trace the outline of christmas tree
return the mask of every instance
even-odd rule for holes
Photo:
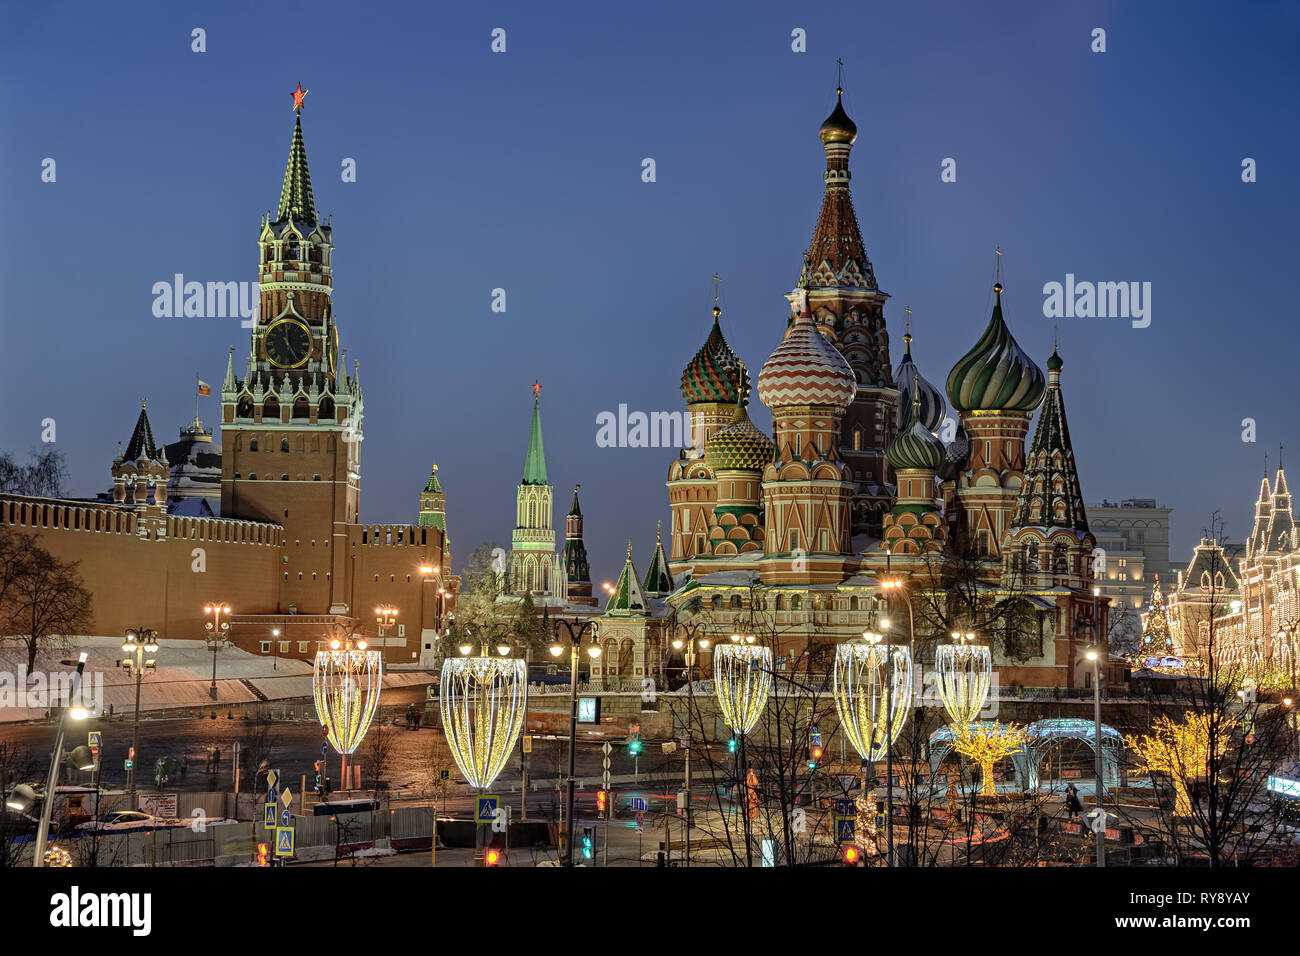
[[[1140,653],[1147,655],[1163,656],[1172,652],[1172,641],[1159,582],[1158,574],[1156,573],[1154,587],[1143,622],[1144,626]]]

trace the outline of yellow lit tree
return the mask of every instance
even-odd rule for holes
[[[957,752],[977,762],[981,772],[981,796],[995,796],[994,766],[997,761],[1021,749],[1026,739],[1026,730],[1018,724],[1004,724],[994,721],[965,723],[953,726],[954,748]]]
[[[1139,772],[1165,775],[1171,780],[1175,795],[1174,816],[1189,817],[1194,813],[1190,797],[1190,784],[1206,776],[1212,753],[1224,754],[1237,719],[1228,715],[1187,711],[1182,723],[1176,723],[1166,716],[1159,717],[1152,723],[1154,734],[1126,737],[1126,746],[1140,758]]]

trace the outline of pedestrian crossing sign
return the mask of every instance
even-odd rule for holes
[[[477,824],[492,824],[496,819],[499,803],[499,795],[478,795],[475,801],[475,818]]]
[[[273,801],[264,804],[264,828],[272,829],[276,827],[277,811],[277,804]]]
[[[285,857],[292,856],[294,852],[294,840],[295,832],[292,827],[278,827],[276,830],[276,844],[275,855],[278,857]]]

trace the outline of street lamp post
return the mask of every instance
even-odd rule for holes
[[[146,659],[144,655],[157,652],[156,632],[151,628],[128,628],[122,650],[127,653],[136,655],[134,661],[129,657],[124,660],[123,666],[134,670],[135,686],[135,705],[133,715],[133,728],[130,761],[131,765],[128,771],[128,790],[132,809],[135,805],[138,734],[140,709],[141,687],[145,669],[155,669],[155,660]]]
[[[272,628],[271,632],[273,648],[273,670],[278,670],[278,639],[280,632],[279,628]]]
[[[573,866],[573,848],[576,750],[578,662],[582,636],[588,627],[592,628],[593,644],[588,649],[588,655],[594,659],[600,656],[601,650],[595,639],[598,629],[596,620],[585,620],[575,629],[573,622],[560,619],[554,623],[555,641],[550,648],[551,655],[558,657],[563,653],[563,647],[559,642],[561,625],[567,631],[571,650],[570,657],[571,668],[570,681],[570,718],[566,794],[565,843],[562,856],[562,865],[568,867]]]
[[[1086,650],[1086,657],[1093,663],[1094,703],[1094,735],[1096,790],[1095,809],[1098,817],[1094,820],[1094,828],[1096,835],[1096,866],[1105,867],[1105,819],[1103,805],[1104,782],[1103,778],[1104,770],[1103,765],[1101,729],[1101,647],[1099,645]]]
[[[387,638],[386,629],[396,626],[397,619],[399,612],[397,608],[387,605],[375,608],[376,622],[383,640],[378,647],[382,660],[383,650],[387,644]]]
[[[212,678],[209,693],[210,699],[215,701],[217,697],[216,673],[217,667],[217,653],[220,648],[228,645],[229,641],[226,636],[230,627],[229,621],[222,622],[221,618],[224,614],[228,619],[232,610],[224,604],[218,603],[204,606],[205,614],[211,615],[213,619],[205,623],[205,629],[208,633],[206,641],[213,654]]]
[[[66,732],[66,725],[70,713],[76,719],[84,719],[87,715],[84,709],[72,704],[79,691],[85,664],[88,656],[86,652],[82,652],[79,656],[75,673],[71,685],[68,704],[61,713],[47,778],[41,814],[33,850],[33,866],[38,868],[43,867],[45,847],[47,841],[59,771],[64,755],[63,748]]]
[[[680,627],[687,635],[685,642],[680,638],[673,640],[672,645],[677,650],[685,649],[686,676],[688,692],[688,708],[686,721],[687,743],[685,750],[684,794],[686,814],[685,821],[685,866],[689,869],[690,863],[692,812],[692,796],[691,763],[693,744],[693,733],[691,721],[694,710],[693,681],[696,658],[697,633],[704,627],[703,623],[689,624],[675,622],[675,626]],[[707,651],[710,641],[706,638],[699,638],[698,645],[702,651]]]

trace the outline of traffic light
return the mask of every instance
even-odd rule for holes
[[[850,844],[844,847],[842,851],[842,860],[845,865],[850,866],[857,866],[860,859],[860,850],[856,845]]]
[[[597,809],[600,814],[605,814],[607,809],[607,800],[608,792],[602,788],[597,791]]]
[[[737,741],[734,737],[728,740],[728,752],[734,755],[737,751]]]
[[[486,867],[498,867],[502,858],[502,852],[495,848],[489,847],[485,849],[485,855],[484,859]]]
[[[257,849],[257,865],[261,867],[268,867],[269,853],[269,846],[265,843],[259,843]]]
[[[592,860],[594,855],[594,827],[590,826],[583,826],[582,848],[583,858],[586,860]]]
[[[314,762],[314,783],[313,790],[318,793],[322,793],[321,761],[318,760]]]
[[[823,754],[823,748],[819,745],[814,744],[810,747],[809,752],[808,769],[811,771],[816,769]]]
[[[634,736],[628,739],[627,746],[628,754],[635,757],[642,751],[642,742],[639,736]]]

